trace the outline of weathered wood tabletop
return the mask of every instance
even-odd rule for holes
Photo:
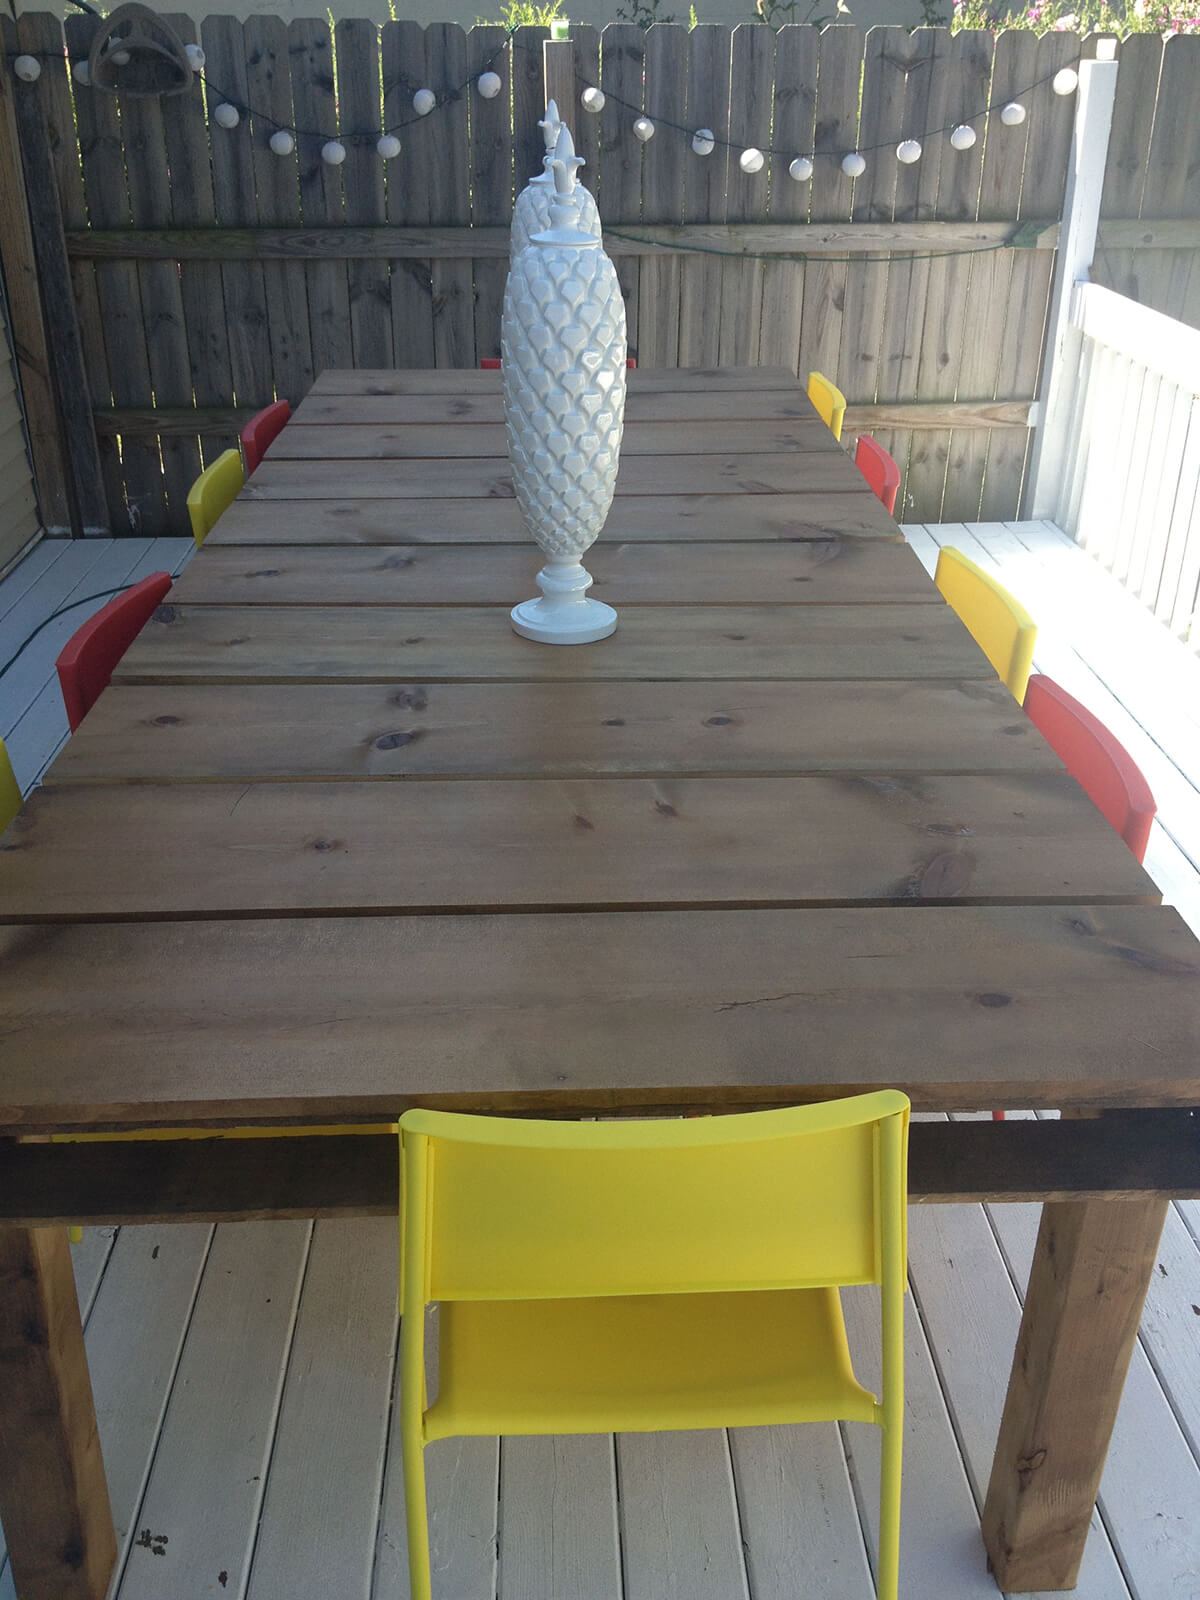
[[[578,649],[545,648],[511,632],[506,607],[533,594],[539,554],[522,533],[503,446],[497,373],[325,373],[0,844],[0,1167],[0,1445],[45,1475],[0,1473],[0,1506],[22,1595],[98,1599],[105,1587],[105,1501],[66,1253],[50,1223],[79,1219],[347,1213],[395,1205],[395,1164],[388,1139],[256,1140],[253,1163],[229,1140],[220,1145],[19,1143],[14,1136],[81,1129],[384,1121],[411,1104],[549,1113],[771,1105],[894,1084],[929,1112],[1062,1106],[1100,1119],[915,1125],[911,1184],[916,1198],[1049,1198],[984,1522],[989,1554],[1003,1588],[1056,1588],[1073,1582],[1168,1193],[1196,1192],[1200,947],[1016,706],[787,372],[633,372],[621,472],[611,518],[586,563],[621,620],[612,639]],[[68,1526],[86,1559],[62,1555]]]

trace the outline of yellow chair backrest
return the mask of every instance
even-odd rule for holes
[[[821,373],[814,371],[809,374],[807,389],[808,396],[837,441],[841,439],[846,403],[845,396],[832,382]]]
[[[806,1287],[879,1282],[888,1266],[884,1216],[901,1208],[891,1267],[903,1258],[903,1143],[908,1100],[893,1090],[848,1100],[773,1111],[698,1119],[584,1123],[541,1122],[415,1111],[403,1115],[405,1237],[424,1242],[407,1260],[424,1262],[424,1280],[405,1284],[411,1307],[434,1300],[538,1299]]]
[[[1019,704],[1023,702],[1032,666],[1037,630],[1035,622],[1010,592],[954,547],[942,547],[934,576],[937,587],[962,621]]]
[[[0,739],[0,834],[4,831],[19,813],[22,805],[22,795],[13,770],[4,742]]]
[[[230,449],[225,451],[202,472],[189,491],[187,503],[194,538],[197,545],[201,545],[207,534],[236,497],[246,480],[239,450]]]

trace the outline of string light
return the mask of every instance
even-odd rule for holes
[[[1000,113],[1001,122],[1007,126],[1017,126],[1024,122],[1026,117],[1026,110],[1024,106],[1016,102],[1011,102],[1003,107]]]
[[[477,81],[477,88],[482,97],[489,99],[495,98],[499,93],[502,86],[502,80],[498,74],[490,70],[481,74]]]
[[[295,140],[292,134],[285,130],[278,130],[271,135],[269,142],[269,147],[272,152],[280,156],[287,156],[295,150]]]
[[[748,174],[754,174],[761,171],[765,163],[765,158],[762,151],[755,147],[749,147],[740,154],[739,165],[742,171]]]
[[[912,139],[906,139],[897,146],[896,154],[897,160],[903,164],[912,164],[918,161],[922,154],[922,147],[919,141]]]
[[[37,80],[41,74],[41,66],[35,57],[26,54],[17,56],[13,63],[13,70],[16,76],[22,81],[31,83]]]
[[[237,127],[240,121],[240,114],[238,108],[230,103],[224,102],[216,106],[213,112],[213,118],[221,128],[231,130]]]
[[[1055,94],[1065,96],[1075,92],[1078,85],[1078,74],[1074,68],[1066,67],[1059,70],[1053,77],[1051,86]]]
[[[345,162],[347,153],[345,146],[339,141],[331,140],[322,145],[321,154],[322,161],[332,166],[336,166]]]
[[[389,160],[399,155],[401,150],[401,141],[394,134],[385,134],[378,140],[376,145],[377,153],[385,160]]]
[[[973,147],[978,139],[974,128],[967,124],[960,124],[954,128],[950,135],[950,144],[956,151],[964,151]]]
[[[702,156],[710,155],[715,147],[715,142],[712,130],[705,128],[701,128],[694,133],[692,139],[692,148],[695,154]]]
[[[90,68],[87,60],[80,60],[73,65],[72,73],[77,83],[85,87],[90,85]]]
[[[194,43],[187,43],[185,47],[185,53],[195,73],[202,71],[206,63],[206,56],[202,47]]]
[[[584,109],[593,114],[599,113],[603,109],[606,99],[605,93],[596,86],[592,85],[587,87],[582,91],[580,99]]]
[[[858,152],[847,153],[841,160],[841,169],[846,176],[853,178],[861,177],[866,171],[866,162],[864,157]]]
[[[643,116],[635,120],[633,127],[633,131],[638,140],[643,143],[648,142],[655,134],[655,125],[650,119]]]
[[[413,94],[412,105],[417,115],[423,117],[431,113],[436,107],[436,96],[433,91],[427,88],[420,88]]]
[[[811,180],[814,168],[811,158],[801,156],[792,160],[788,169],[790,177],[797,182],[806,182]]]

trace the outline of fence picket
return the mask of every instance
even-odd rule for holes
[[[473,86],[463,91],[464,105],[469,94],[471,170],[471,206],[469,220],[476,226],[507,226],[512,221],[513,149],[509,94],[503,93],[487,101],[473,87],[474,80],[486,69],[496,70],[509,87],[512,79],[512,49],[505,46],[506,30],[497,24],[474,27],[466,37],[467,69]],[[502,306],[507,273],[507,259],[476,262],[474,278],[474,309],[475,351],[466,365],[474,365],[478,357],[498,357]],[[519,175],[522,185],[527,179],[528,155]]]
[[[632,132],[632,125],[643,108],[643,82],[645,67],[645,33],[631,24],[614,24],[605,28],[601,36],[601,68],[600,85],[607,99],[600,115],[600,181],[596,198],[602,222],[637,226],[642,220],[642,181],[643,145]],[[638,295],[638,262],[629,258],[616,258],[615,267],[625,303],[630,355],[638,357],[639,300]]]
[[[678,28],[655,26],[646,34],[646,102],[664,123],[661,133],[648,143],[644,152],[643,223],[680,222],[683,218],[683,195],[690,168],[703,160],[692,152],[689,140],[665,123],[686,124],[686,35]],[[638,304],[643,331],[639,340],[639,360],[644,367],[679,366],[680,301],[682,268],[679,256],[646,256],[639,260]]]
[[[731,130],[734,141],[727,173],[726,221],[734,223],[764,219],[766,212],[768,173],[765,163],[760,173],[746,173],[738,161],[744,150],[771,146],[771,118],[774,72],[774,33],[770,28],[753,22],[735,27],[731,37],[730,82]],[[745,365],[758,349],[762,307],[763,263],[755,259],[723,263],[720,311],[719,358],[722,365]]]
[[[129,262],[109,262],[96,265],[96,283],[112,396],[117,405],[139,406],[153,403],[153,391],[136,264]],[[130,223],[130,204],[122,150],[117,97],[105,94],[79,94],[75,106],[88,219],[92,227],[122,227]],[[157,444],[128,438],[122,440],[121,458],[124,504],[110,505],[115,531],[156,536],[166,531],[161,468]],[[92,17],[68,18],[67,28],[79,54],[85,54],[98,24]]]
[[[863,36],[857,27],[839,26],[825,30],[820,36],[811,197],[811,221],[839,222],[850,218],[854,181],[843,174],[840,158],[858,144],[859,83],[863,53]],[[844,263],[818,259],[806,264],[799,369],[802,380],[814,369],[837,382],[841,342],[842,316],[848,269]]]
[[[327,20],[313,18],[295,20],[288,25],[288,43],[292,69],[292,91],[297,127],[301,206],[306,226],[340,226],[345,220],[342,167],[325,162],[320,154],[325,142],[336,138],[338,127],[332,40]],[[337,261],[317,261],[306,266],[309,295],[309,321],[315,370],[354,366],[347,264]]]
[[[346,158],[343,168],[344,219],[346,226],[369,226],[385,222],[384,165],[375,147],[383,129],[378,31],[374,23],[346,18],[336,23],[334,35],[339,116],[342,128],[352,135],[370,133],[366,138],[345,138]],[[353,362],[359,367],[389,367],[393,361],[389,269],[387,261],[358,258],[347,264]]]
[[[258,222],[264,226],[299,226],[301,219],[298,152],[280,155],[271,150],[269,140],[276,131],[289,129],[296,123],[291,91],[290,56],[286,26],[279,17],[255,16],[244,21],[243,36],[248,97],[254,114],[251,118],[251,140]],[[304,264],[293,261],[262,263],[272,367],[272,395],[297,404],[315,377],[309,318],[308,284]]]
[[[809,183],[792,179],[789,169],[793,158],[810,155],[813,147],[817,76],[817,32],[812,28],[789,23],[776,34],[772,149],[781,153],[769,157],[770,220],[780,223],[807,223],[810,199]],[[798,368],[806,268],[803,262],[770,261],[763,263],[762,312],[758,361],[766,365],[783,359],[795,372]]]
[[[696,165],[688,168],[684,199],[684,222],[724,221],[729,160],[730,106],[730,46],[728,30],[714,25],[700,25],[688,33],[687,120],[692,129],[710,128],[716,142],[709,156],[695,158]],[[714,257],[701,255],[683,260],[680,267],[679,361],[681,366],[715,366],[718,356],[719,320],[711,315],[721,288],[723,262]]]

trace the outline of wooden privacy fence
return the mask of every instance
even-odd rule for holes
[[[186,531],[185,493],[204,462],[233,442],[241,420],[279,395],[296,402],[324,367],[469,366],[497,353],[512,199],[540,164],[544,29],[339,21],[207,18],[198,33],[207,58],[203,84],[163,101],[106,95],[73,82],[69,67],[86,56],[95,20],[28,15],[3,29],[7,52],[35,54],[43,69],[33,84],[6,77],[0,109],[0,162],[22,160],[29,217],[2,232],[6,274],[35,270],[45,312],[46,350],[27,329],[31,431],[42,435],[43,508],[52,500],[55,461],[71,491],[65,506],[76,527],[152,534]],[[643,366],[765,362],[824,370],[850,397],[849,429],[873,431],[906,468],[902,515],[925,521],[1015,516],[1024,472],[1072,131],[1073,99],[1052,93],[1051,75],[1087,50],[1073,35],[808,27],[653,27],[572,28],[571,63],[553,62],[627,300],[631,351]],[[1134,142],[1115,151],[1101,243],[1114,272],[1137,277],[1153,259],[1161,293],[1187,299],[1200,236],[1186,180],[1200,128],[1200,39],[1130,40],[1137,71],[1120,74],[1116,125]],[[971,150],[951,150],[945,130],[970,121],[980,135]],[[608,97],[598,117],[581,110],[578,89],[595,82]],[[299,129],[295,153],[275,155],[267,142],[277,128]],[[385,163],[374,145],[384,128],[400,132],[401,155]],[[761,173],[742,172],[737,153],[750,144],[768,151]],[[473,82],[486,67],[502,75],[503,92],[485,100]],[[901,166],[894,146],[906,136],[923,140],[922,160]],[[814,155],[812,182],[794,182],[787,169],[794,154]],[[321,161],[321,144],[340,134],[348,152],[341,166]],[[1022,125],[1003,126],[998,108],[1017,97],[1028,110]],[[840,156],[858,148],[868,163],[858,180],[843,175]],[[699,125],[714,130],[714,153],[694,155],[690,134]],[[439,107],[417,119],[411,95],[428,85]],[[631,129],[639,111],[656,120],[656,135],[643,145]],[[233,130],[211,123],[223,100],[242,110]],[[170,19],[186,41],[197,36],[188,18]]]

